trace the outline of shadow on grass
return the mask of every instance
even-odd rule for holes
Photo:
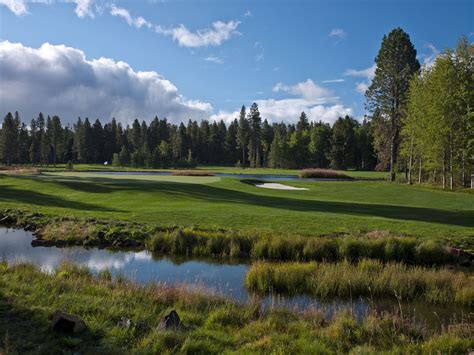
[[[44,354],[62,353],[93,352],[100,346],[101,336],[93,333],[87,329],[79,334],[75,334],[73,338],[69,336],[52,331],[48,318],[49,313],[41,308],[27,309],[14,304],[4,297],[0,295],[0,353],[17,353],[21,354],[25,353]]]
[[[402,220],[436,223],[466,227],[474,227],[474,211],[452,211],[433,208],[378,204],[331,201],[312,200],[257,194],[203,184],[191,184],[175,182],[128,179],[112,179],[104,177],[63,177],[57,178],[43,177],[42,182],[86,193],[103,194],[124,191],[135,191],[139,193],[162,193],[174,196],[187,197],[201,200],[205,202],[224,202],[232,204],[246,204],[256,206],[281,209],[302,212],[322,212],[347,215],[379,217]],[[62,207],[81,209],[95,209],[115,211],[111,209],[101,208],[96,206],[73,201],[69,201],[33,192],[35,203],[53,205],[58,204]],[[32,198],[29,191],[24,191],[25,196],[21,196],[18,190],[9,190],[9,199],[32,203]],[[4,199],[4,194],[0,194],[0,200]],[[46,198],[47,203],[41,201]],[[27,177],[18,177],[23,180]]]
[[[123,212],[116,209],[103,207],[88,203],[69,200],[60,197],[30,190],[23,190],[12,188],[7,185],[0,185],[0,201],[4,201],[19,202],[28,204],[32,204],[40,206],[46,206],[67,208],[79,210],[97,211],[114,212]]]

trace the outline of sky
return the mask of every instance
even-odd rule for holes
[[[431,65],[438,54],[448,47],[454,47],[461,35],[467,35],[470,42],[474,42],[474,1],[470,0],[410,0],[320,1],[154,0],[121,1],[117,0],[0,0],[0,114],[17,111],[27,123],[41,111],[47,115],[59,115],[64,123],[72,123],[79,117],[99,118],[104,122],[114,117],[126,125],[136,119],[150,121],[156,115],[175,123],[197,119],[224,120],[228,122],[236,117],[242,105],[258,104],[263,118],[273,122],[296,122],[302,110],[306,112],[312,121],[334,122],[339,116],[350,115],[360,120],[366,114],[364,92],[374,75],[374,63],[383,35],[399,26],[408,33],[415,46],[420,64]]]

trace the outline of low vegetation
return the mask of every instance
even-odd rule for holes
[[[355,265],[347,261],[336,263],[264,263],[260,262],[252,265],[246,277],[246,285],[249,290],[263,294],[269,293],[296,294],[307,294],[321,298],[366,296],[371,297],[393,297],[404,301],[421,300],[433,303],[454,303],[467,306],[474,306],[474,278],[470,275],[445,269],[426,268],[417,266],[410,266],[400,263],[391,263],[385,264],[375,260],[363,259]]]
[[[332,179],[337,179],[352,180],[353,178],[345,173],[340,171],[333,170],[327,169],[313,168],[315,169],[304,169],[299,172],[299,177],[302,178],[311,178]]]
[[[174,170],[170,173],[174,176],[215,176],[215,174],[211,172],[207,171],[197,170]]]
[[[190,291],[183,288],[160,285],[137,286],[121,278],[111,279],[108,272],[94,277],[89,270],[65,263],[51,274],[42,273],[34,266],[23,264],[13,266],[0,263],[0,351],[7,353],[63,353],[175,353],[192,354],[199,353],[214,354],[226,352],[235,353],[308,353],[329,354],[345,352],[372,354],[385,352],[428,354],[437,353],[466,353],[474,347],[472,336],[473,324],[470,318],[458,319],[447,327],[440,329],[428,329],[399,314],[391,313],[380,314],[372,312],[359,323],[351,313],[340,312],[331,320],[327,320],[322,312],[311,310],[300,312],[278,309],[262,310],[258,304],[239,304],[197,291]],[[87,330],[72,337],[55,333],[50,328],[48,316],[58,309],[74,315],[85,321]],[[177,311],[187,329],[178,331],[163,331],[158,328],[161,318],[172,309]],[[122,316],[131,319],[133,325],[126,328],[119,321]]]

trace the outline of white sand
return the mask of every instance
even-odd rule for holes
[[[306,188],[301,188],[285,185],[278,183],[265,183],[261,184],[256,184],[256,187],[272,189],[285,190],[309,190]]]

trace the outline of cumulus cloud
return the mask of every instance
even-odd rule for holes
[[[329,37],[332,37],[341,39],[345,38],[347,34],[343,29],[339,28],[334,28],[336,29],[332,29],[329,34]]]
[[[332,123],[339,117],[347,115],[353,115],[353,110],[339,103],[337,97],[332,96],[331,91],[316,84],[310,79],[307,80],[293,85],[286,85],[281,83],[276,84],[273,88],[274,92],[281,92],[296,96],[295,98],[273,99],[274,98],[254,100],[258,105],[263,118],[267,119],[271,122],[280,122],[282,121],[291,123],[296,122],[301,112],[304,111],[312,121],[320,121]],[[220,111],[210,117],[214,120],[222,120],[230,122],[239,115],[239,110],[232,112]]]
[[[127,63],[106,58],[88,60],[82,51],[74,48],[46,43],[39,48],[31,48],[18,43],[3,41],[0,46],[0,112],[19,111],[25,121],[37,116],[40,111],[46,114],[58,114],[64,121],[70,123],[76,120],[78,116],[94,119],[98,117],[104,121],[114,117],[126,124],[136,118],[150,120],[156,115],[167,118],[173,122],[210,117],[212,106],[208,103],[197,100],[189,100],[182,96],[174,84],[154,71],[136,71]]]
[[[150,29],[153,25],[142,17],[141,16],[135,17],[133,17],[127,9],[119,7],[111,3],[110,8],[110,14],[113,16],[121,17],[123,19],[129,24],[127,25],[133,26],[139,29],[144,26]]]
[[[227,22],[217,21],[211,24],[211,28],[203,29],[193,32],[183,25],[171,29],[167,29],[160,26],[155,27],[156,32],[162,34],[170,36],[181,46],[191,48],[196,48],[210,46],[218,46],[236,34],[238,34],[237,28],[241,22],[237,21],[231,21]]]
[[[364,95],[367,90],[369,86],[369,84],[365,82],[358,82],[356,85],[356,91],[361,94]]]
[[[280,82],[275,85],[272,90],[275,92],[286,92],[295,95],[300,96],[309,101],[316,101],[322,103],[333,102],[337,100],[337,97],[334,97],[332,91],[325,88],[312,81],[310,78],[305,81],[292,85],[285,85]]]

